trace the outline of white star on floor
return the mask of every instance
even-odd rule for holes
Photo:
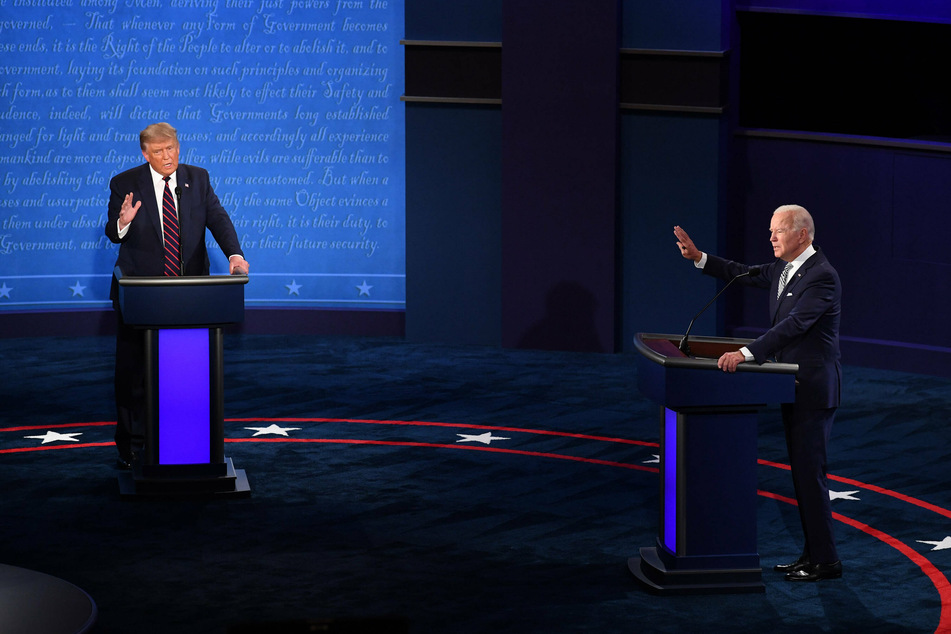
[[[859,490],[838,492],[830,490],[829,492],[830,500],[843,499],[845,500],[860,501],[860,498],[854,497],[853,493],[854,494],[859,493]]]
[[[652,459],[643,461],[643,464],[659,464],[660,462],[660,456],[657,454],[652,454],[653,458]]]
[[[370,295],[369,290],[374,287],[371,285],[367,285],[365,279],[362,284],[355,287],[359,290],[359,296],[365,296],[369,297]]]
[[[951,549],[951,536],[946,536],[943,540],[937,541],[915,540],[921,543],[928,544],[933,546],[932,551]]]
[[[300,430],[302,428],[287,428],[281,427],[275,424],[272,424],[267,427],[245,427],[245,429],[252,430],[256,432],[253,436],[258,436],[267,434],[271,434],[284,436],[288,436],[287,432]]]
[[[73,292],[73,297],[79,296],[83,298],[83,291],[85,290],[86,286],[81,285],[79,281],[77,280],[74,286],[69,287]]]
[[[27,436],[23,438],[43,440],[41,444],[46,444],[51,442],[60,441],[79,442],[74,436],[82,435],[82,432],[62,434],[52,431],[47,431],[46,434],[39,436]]]
[[[493,436],[491,432],[485,432],[485,433],[478,435],[456,434],[462,438],[456,442],[458,443],[465,442],[477,442],[488,445],[494,440],[507,440],[511,438]]]
[[[12,287],[8,287],[5,281],[1,287],[0,285],[0,298],[5,297],[10,299],[10,293],[13,289]]]
[[[289,291],[288,295],[300,295],[299,290],[303,286],[296,284],[296,280],[292,280],[291,284],[285,286]]]

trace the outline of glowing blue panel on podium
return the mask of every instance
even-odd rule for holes
[[[673,553],[677,553],[677,478],[678,416],[676,412],[668,408],[664,408],[664,435],[661,461],[662,461],[664,501],[663,530],[664,545]]]
[[[210,422],[211,418],[209,336],[207,329],[161,329],[159,333],[158,359],[159,371],[159,464],[193,464],[208,463],[211,455]]]

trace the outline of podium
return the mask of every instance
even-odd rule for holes
[[[135,461],[131,472],[119,475],[120,494],[124,496],[179,495],[250,496],[250,488],[244,471],[235,469],[231,459],[224,456],[224,390],[223,327],[244,320],[244,286],[248,281],[247,275],[160,277],[126,277],[117,266],[114,273],[118,283],[118,304],[125,324],[144,330],[145,422],[145,444],[141,459]]]
[[[627,566],[639,581],[656,594],[765,593],[756,541],[756,481],[758,412],[770,404],[794,401],[797,364],[771,363],[740,363],[736,373],[725,373],[717,367],[717,359],[725,352],[738,350],[752,340],[704,337],[690,337],[691,356],[684,355],[678,348],[680,336],[653,334],[636,335],[638,387],[645,396],[660,405],[660,520],[656,546],[640,547],[639,556],[630,558]]]

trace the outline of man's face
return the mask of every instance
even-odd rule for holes
[[[154,142],[146,143],[142,154],[155,171],[164,176],[169,176],[175,172],[179,164],[179,146],[178,142],[172,139],[161,139]]]
[[[776,258],[790,262],[801,254],[808,244],[808,234],[805,228],[795,232],[792,228],[792,221],[791,212],[780,212],[773,215],[770,226],[770,240]]]

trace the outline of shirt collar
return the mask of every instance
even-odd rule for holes
[[[159,173],[153,168],[151,164],[148,164],[149,169],[152,176],[153,182],[164,185],[164,176]],[[177,183],[177,170],[171,174],[168,182],[170,187],[174,187]]]
[[[809,244],[804,251],[791,262],[792,267],[789,272],[791,272],[797,269],[818,251],[812,244]]]

